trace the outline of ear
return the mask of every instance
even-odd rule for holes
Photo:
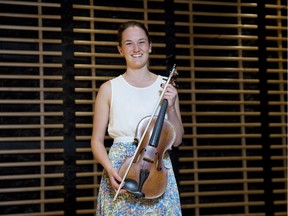
[[[152,51],[152,42],[150,42],[149,53],[153,52]]]
[[[117,45],[118,51],[119,52],[121,56],[123,56],[122,49],[119,45],[118,47]]]

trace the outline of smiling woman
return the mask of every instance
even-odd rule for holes
[[[121,165],[126,159],[135,153],[136,149],[135,136],[138,123],[146,116],[150,116],[160,96],[159,92],[163,91],[161,86],[165,81],[163,76],[157,75],[149,71],[149,54],[152,50],[152,46],[147,29],[142,23],[131,21],[122,24],[119,28],[118,35],[119,40],[118,49],[120,54],[125,58],[127,68],[124,74],[104,83],[100,88],[95,103],[93,129],[91,144],[92,151],[95,158],[104,168],[102,179],[99,191],[97,211],[97,215],[118,215],[141,214],[146,215],[147,213],[155,215],[181,215],[181,210],[179,194],[171,162],[168,154],[165,153],[164,164],[168,171],[168,177],[166,191],[159,197],[151,199],[145,199],[145,197],[137,197],[133,193],[129,193],[124,189],[119,189],[119,182],[123,181],[118,171]],[[169,83],[162,99],[167,99],[168,103],[167,112],[167,118],[173,124],[176,134],[176,138],[173,144],[176,147],[181,144],[184,131],[180,113],[178,94],[176,89]],[[109,135],[115,140],[111,148],[108,156],[104,144],[105,133],[107,126]],[[120,191],[118,198],[113,200],[116,190]]]
[[[120,26],[118,35],[120,39],[119,43],[118,48],[119,53],[126,59],[127,69],[125,77],[129,80],[129,77],[135,79],[130,81],[136,82],[136,80],[140,81],[140,85],[142,85],[141,82],[150,81],[148,85],[156,79],[156,75],[150,73],[148,69],[149,53],[151,52],[152,46],[151,42],[149,38],[149,34],[144,26],[138,25],[134,22],[128,22],[126,25]],[[142,71],[139,78],[138,74],[132,72],[132,70],[140,70]]]
[[[149,55],[151,51],[151,43],[145,33],[141,28],[137,27],[130,27],[130,28],[124,31],[122,36],[123,38],[121,43],[118,47],[118,49],[121,55],[125,57],[127,65],[127,68],[136,69],[142,68],[146,70],[148,69],[142,67],[147,63]]]
[[[125,136],[132,125],[137,124],[136,114],[142,117],[150,108],[146,103],[148,97],[152,104],[156,94],[154,88],[159,88],[164,71],[176,62],[179,73],[179,96],[183,124],[185,128],[183,143],[170,154],[180,195],[183,215],[246,215],[287,215],[287,13],[287,0],[258,0],[141,0],[127,1],[111,0],[107,1],[45,0],[0,0],[0,215],[85,215],[90,216],[95,215],[97,202],[102,203],[108,202],[103,208],[110,205],[105,193],[107,187],[111,187],[110,178],[104,178],[99,191],[103,167],[94,158],[91,152],[92,116],[96,94],[104,105],[97,108],[106,120],[111,137]],[[148,38],[152,53],[146,53],[139,43],[135,48],[133,56],[140,61],[144,55],[149,54],[147,70],[142,74],[140,69],[126,68],[126,55],[119,55],[118,46],[125,50],[122,33],[130,36],[139,29],[143,39]],[[122,143],[111,147],[109,158],[119,158],[131,155],[130,144]],[[122,24],[117,42],[117,29],[121,23],[132,18],[146,24],[150,32],[133,22]],[[105,150],[110,149],[113,140],[105,134]],[[115,204],[122,207],[121,198],[128,193],[119,195]],[[103,99],[106,93],[112,97],[108,104]],[[101,148],[93,144],[93,151],[101,152]],[[122,205],[133,216],[132,208]],[[172,110],[170,106],[168,118],[172,121]],[[103,85],[99,91],[100,86],[109,79],[111,84]],[[106,110],[110,113],[108,126]],[[105,179],[110,186],[105,187]]]

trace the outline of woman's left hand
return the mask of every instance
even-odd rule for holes
[[[168,109],[174,108],[176,99],[178,94],[178,92],[176,88],[171,84],[168,84],[167,89],[166,87],[166,92],[164,94],[163,98],[166,99],[167,99],[168,103]],[[162,84],[161,86],[163,89],[164,85],[164,84]]]

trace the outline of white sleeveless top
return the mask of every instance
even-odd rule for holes
[[[136,130],[137,126],[141,119],[152,114],[159,99],[162,89],[161,84],[165,82],[164,77],[159,75],[154,83],[148,87],[140,88],[130,85],[121,75],[111,80],[110,79],[112,92],[111,99],[110,111],[108,129],[109,136],[113,138],[114,142],[121,141],[125,141],[129,142],[134,140]],[[160,108],[159,107],[156,113],[158,113]]]

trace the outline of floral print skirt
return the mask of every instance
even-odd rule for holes
[[[164,167],[169,168],[168,175],[166,191],[158,198],[153,199],[149,199],[139,198],[134,195],[130,193],[119,194],[116,200],[114,202],[113,200],[115,193],[111,186],[109,177],[105,170],[103,172],[98,196],[97,205],[96,216],[132,216],[136,215],[147,216],[182,216],[179,194],[177,185],[171,162],[168,154],[166,153],[164,160]],[[130,157],[134,154],[136,147],[135,143],[128,142],[126,143],[120,142],[113,144],[109,152],[109,157],[115,169],[119,169],[126,157]]]

